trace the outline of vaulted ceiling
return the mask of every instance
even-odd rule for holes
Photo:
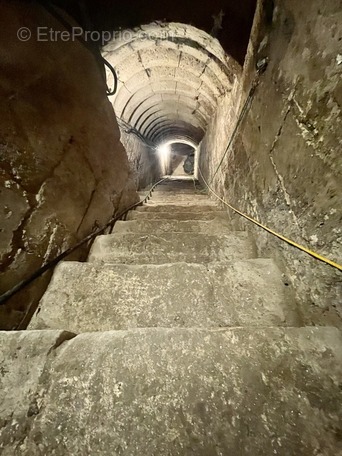
[[[118,91],[113,100],[114,109],[118,117],[140,132],[146,138],[154,142],[159,142],[167,136],[175,135],[200,142],[210,118],[214,115],[218,101],[224,94],[230,91],[236,75],[240,70],[239,65],[225,53],[218,41],[206,33],[191,26],[177,23],[153,23],[133,30],[125,30],[103,49],[103,55],[115,68],[119,80]]]
[[[234,0],[216,0],[200,2],[192,0],[176,0],[172,2],[157,2],[150,0],[134,0],[126,2],[80,0],[76,1],[55,0],[86,27],[92,27],[99,31],[113,31],[113,39],[102,48],[103,55],[115,69],[118,77],[118,89],[115,96],[111,98],[117,117],[141,134],[146,139],[156,143],[174,138],[190,140],[198,144],[203,137],[210,120],[214,115],[220,98],[231,90],[240,72],[246,51],[255,8],[256,0],[245,0],[241,3]],[[108,71],[109,85],[111,75]]]

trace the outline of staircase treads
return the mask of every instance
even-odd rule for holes
[[[200,199],[209,198],[208,195],[204,194],[200,191],[189,190],[175,191],[171,189],[167,191],[159,190],[154,190],[151,196],[153,198],[177,198],[181,199],[183,198],[187,199],[192,198],[198,198]],[[147,192],[148,191],[139,191],[138,193],[140,197],[142,197],[146,196]]]
[[[220,235],[229,233],[231,230],[227,218],[217,218],[209,221],[193,220],[153,220],[146,219],[140,220],[122,221],[116,222],[113,232],[113,234],[123,234],[127,233],[146,234],[159,234],[171,232],[202,234]]]
[[[171,192],[172,193],[180,192],[180,193],[184,192],[185,193],[204,193],[203,188],[202,188],[198,186],[196,187],[192,184],[193,185],[180,186],[162,185],[158,185],[153,191],[153,193],[157,193],[156,192],[160,193],[164,192],[165,193]],[[142,191],[147,191],[145,190],[139,190]]]
[[[172,187],[173,188],[194,188],[196,184],[196,187],[201,187],[201,184],[197,181],[194,182],[191,178],[187,180],[177,180],[168,181],[166,180],[160,183],[156,188]]]
[[[127,220],[185,220],[212,220],[218,217],[220,218],[222,217],[226,218],[227,214],[225,211],[217,210],[204,211],[192,212],[187,211],[185,212],[174,211],[174,210],[171,211],[164,209],[164,211],[152,212],[130,211],[127,216]]]
[[[228,261],[252,258],[256,256],[254,245],[246,232],[241,231],[218,236],[201,234],[183,233],[163,233],[159,235],[140,235],[131,233],[127,234],[103,235],[96,238],[90,252],[88,261],[93,262],[113,263],[136,264],[157,264],[177,262],[183,261],[189,263],[204,263],[212,261]]]
[[[189,188],[180,188],[180,189],[169,187],[164,188],[160,186],[159,186],[153,191],[153,195],[160,194],[172,194],[176,195],[177,194],[187,194],[200,195],[207,194],[200,188],[193,188],[195,187]]]
[[[209,203],[214,202],[207,195],[193,194],[181,194],[177,193],[167,194],[154,192],[151,197],[151,200],[148,202],[161,201],[165,201],[169,202],[173,201],[176,204],[182,204],[182,202],[195,202],[193,203],[199,202],[200,204],[204,202],[208,202]]]
[[[259,326],[284,325],[288,311],[288,303],[292,297],[290,291],[283,283],[281,274],[272,260],[258,259],[233,263],[215,263],[206,265],[180,263],[168,265],[127,265],[95,266],[89,263],[63,262],[56,269],[51,282],[30,324],[30,329],[64,329],[74,332],[101,331],[116,329],[127,329],[137,327],[207,327],[240,326],[244,325]],[[296,322],[290,321],[291,326]]]
[[[216,203],[211,200],[204,200],[195,202],[177,201],[172,201],[168,202],[164,200],[159,202],[158,201],[154,202],[153,199],[143,205],[136,208],[136,210],[141,211],[147,211],[151,212],[158,211],[173,211],[177,212],[186,211],[192,211],[196,212],[201,211],[208,211],[212,210],[215,211],[219,210],[220,208]]]
[[[43,347],[47,353],[45,368],[37,367],[35,349],[42,350],[42,342],[36,332],[26,331],[26,342],[33,350],[25,360],[25,370],[20,373],[21,359],[18,355],[25,347],[22,340],[12,341],[5,353],[6,365],[1,367],[2,379],[8,387],[0,390],[1,399],[2,447],[5,455],[103,455],[151,456],[170,455],[241,455],[245,456],[266,455],[340,455],[342,429],[341,348],[342,340],[340,330],[328,327],[309,328],[235,328],[218,330],[165,328],[81,334],[51,350],[50,343]],[[15,403],[7,400],[11,385],[19,398]],[[21,338],[21,333],[11,333],[10,338]],[[30,380],[38,376],[38,386]],[[31,402],[27,408],[27,390]]]
[[[139,206],[142,207],[167,206],[172,206],[175,208],[181,207],[182,208],[191,206],[192,207],[196,207],[200,208],[205,207],[212,207],[216,210],[219,210],[221,208],[215,202],[207,198],[199,200],[191,199],[185,200],[187,199],[174,198],[176,199],[166,199],[168,198],[158,199],[153,198],[146,203],[144,203],[144,206]]]
[[[38,392],[45,392],[45,386],[41,384],[42,375],[49,360],[53,359],[56,349],[64,342],[70,339],[76,335],[63,331],[0,331],[0,441],[0,452],[1,456],[38,455],[35,451],[27,451],[21,446],[15,451],[19,441],[23,442],[28,435],[29,425],[33,418],[39,411],[37,402],[42,399]],[[52,454],[51,452],[43,453],[42,454]]]

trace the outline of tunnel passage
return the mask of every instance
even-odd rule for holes
[[[173,175],[179,176],[194,175],[194,170],[195,156],[197,148],[187,143],[181,142],[173,142],[170,146],[171,150],[172,172]]]
[[[219,100],[232,90],[235,81],[241,71],[240,65],[231,57],[227,55],[217,40],[205,32],[187,24],[155,22],[132,30],[126,30],[116,33],[113,41],[104,47],[103,55],[116,70],[118,78],[118,90],[112,101],[117,117],[139,132],[143,137],[157,145],[170,140],[189,140],[198,145],[204,135],[209,121],[215,114]],[[110,85],[110,74],[108,75]]]
[[[170,140],[159,144],[156,150],[160,163],[163,176],[170,175],[181,177],[189,176],[197,178],[197,171],[195,166],[195,162],[197,163],[197,158],[198,148],[197,144],[191,141],[182,139],[175,140]]]
[[[127,6],[104,0],[96,3],[84,0],[89,7],[89,17],[96,30],[112,31],[122,27],[121,35],[116,32],[104,51],[119,74],[119,91],[113,103],[117,114],[151,139],[179,141],[181,137],[192,138],[197,145],[206,129],[200,148],[200,168],[217,193],[236,207],[302,243],[338,261],[341,256],[340,176],[339,127],[341,118],[339,101],[341,73],[339,22],[340,7],[339,0],[311,2],[259,1],[253,27],[242,27],[234,12],[248,25],[252,19],[244,10],[249,0],[239,3],[228,0],[199,4],[198,9],[189,7],[189,1],[170,2],[164,15],[164,5],[154,3],[147,18],[146,1],[133,0],[129,12]],[[160,178],[158,166],[153,159],[155,145],[150,141],[141,145],[139,136],[132,134],[128,124],[119,131],[115,117],[106,97],[106,87],[93,54],[79,42],[17,41],[18,23],[34,29],[43,24],[63,32],[65,26],[34,2],[10,2],[1,1],[2,39],[0,47],[2,116],[0,138],[2,195],[5,201],[2,225],[2,268],[0,272],[1,291],[5,292],[38,267],[54,257],[61,247],[68,247],[87,234],[99,223],[105,223],[113,213],[136,199],[135,188],[142,189]],[[341,308],[341,280],[332,273],[308,260],[297,260],[297,252],[284,250],[287,264],[300,287],[300,300],[319,309]],[[249,112],[229,153],[225,155],[239,116],[239,103],[247,98],[258,62],[267,57],[270,63],[262,76]],[[17,327],[31,302],[36,302],[41,291],[37,285],[29,297],[11,303],[5,313],[6,327]],[[240,82],[238,65],[223,52],[219,42],[201,30],[211,33],[212,19],[222,10],[225,14],[218,37],[225,51],[245,67]],[[260,248],[278,250],[278,243],[264,239],[261,232]],[[222,39],[226,32],[232,35],[230,40]],[[183,25],[191,22],[199,28]],[[133,30],[139,24],[151,24]]]

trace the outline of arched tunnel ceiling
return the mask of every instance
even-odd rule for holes
[[[117,93],[113,98],[113,105],[117,116],[126,123],[140,132],[146,139],[156,142],[168,139],[171,135],[191,139],[198,142],[202,139],[209,121],[215,113],[219,99],[232,89],[235,79],[241,70],[240,65],[231,57],[227,55],[217,40],[203,31],[189,25],[177,23],[154,23],[131,30],[125,30],[116,35],[115,39],[104,47],[103,54],[115,69],[119,80]],[[111,76],[108,72],[109,84]]]

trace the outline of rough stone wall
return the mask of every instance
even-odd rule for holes
[[[204,176],[208,177],[211,184],[218,190],[223,188],[225,176],[228,171],[227,160],[224,161],[218,170],[226,146],[233,132],[239,109],[239,101],[242,95],[241,86],[241,75],[237,74],[235,78],[231,92],[226,93],[219,103],[214,117],[212,121],[209,125],[205,136],[200,144],[199,167]]]
[[[339,136],[341,129],[341,77],[342,67],[341,44],[342,36],[340,27],[342,16],[340,1],[310,0],[276,0],[272,23],[268,25],[257,15],[238,96],[240,107],[246,96],[258,59],[268,56],[270,61],[266,72],[262,75],[250,110],[237,138],[213,184],[218,192],[229,202],[265,224],[295,241],[342,264],[342,217],[341,212],[342,190],[342,161]],[[269,234],[234,216],[240,226],[245,226],[254,231],[257,238],[260,253],[273,255],[286,267],[290,283],[296,288],[299,306],[307,323],[337,324],[342,313],[342,278],[340,272],[277,240]],[[224,132],[231,119],[228,114],[233,110],[228,99],[222,101],[218,115],[210,127],[201,147],[201,162],[206,176],[210,181],[212,172],[224,151],[227,136]],[[263,18],[271,16],[269,10]],[[268,7],[271,2],[262,2]]]
[[[155,149],[150,145],[142,141],[139,137],[132,133],[127,133],[125,129],[121,127],[121,140],[127,152],[128,158],[133,175],[133,178],[137,189],[141,190],[156,182],[160,177],[162,173],[159,160]]]
[[[129,166],[126,153],[120,141],[120,134],[113,110],[106,96],[105,84],[93,54],[77,41],[57,42],[38,42],[33,38],[24,44],[17,39],[17,30],[21,27],[27,27],[34,31],[37,26],[51,27],[55,30],[63,30],[61,24],[47,13],[44,9],[33,3],[10,1],[0,4],[0,15],[2,22],[0,33],[0,260],[0,293],[5,292],[46,262],[108,220],[115,210],[120,210],[138,200]],[[48,274],[0,308],[0,329],[11,329],[20,323],[24,326],[50,279]],[[28,317],[24,319],[26,313],[31,306]]]

